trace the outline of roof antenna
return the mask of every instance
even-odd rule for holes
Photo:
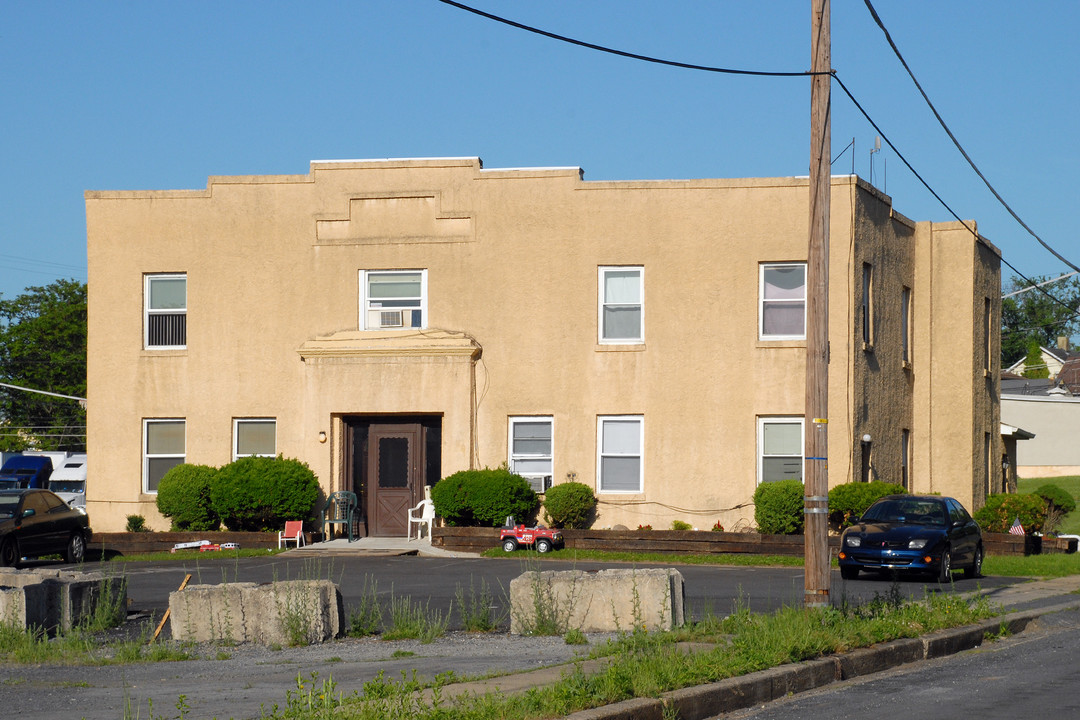
[[[870,152],[870,178],[871,184],[874,184],[874,155],[881,151],[881,140],[880,136],[876,136],[875,139],[874,147]],[[887,192],[887,158],[883,158],[883,181],[882,192]]]

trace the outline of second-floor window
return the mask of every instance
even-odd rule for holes
[[[186,274],[154,274],[145,276],[144,339],[144,346],[149,349],[169,349],[186,347]]]
[[[424,328],[427,324],[427,270],[397,270],[361,271],[360,283],[361,289],[361,327],[366,330]]]
[[[639,344],[643,342],[643,267],[632,267],[599,267],[599,342],[607,344]]]
[[[763,340],[794,340],[805,339],[806,298],[806,263],[762,263],[760,267],[759,298],[759,338]]]

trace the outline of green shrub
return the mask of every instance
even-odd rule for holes
[[[770,482],[762,482],[754,493],[755,513],[755,520],[759,532],[765,534],[799,534],[803,532],[804,522],[804,487],[802,481],[793,479]]]
[[[546,492],[543,504],[545,520],[553,527],[560,528],[585,528],[590,524],[597,501],[591,489],[586,485],[576,482],[565,482],[552,487]]]
[[[206,465],[180,464],[168,470],[160,482],[156,502],[159,513],[171,519],[172,531],[210,531],[218,529],[220,522],[218,514],[214,511],[211,501],[211,489],[218,471]]]
[[[437,514],[443,517],[448,525],[468,526],[473,525],[496,527],[503,524],[507,516],[512,515],[520,522],[528,522],[537,510],[539,499],[526,480],[504,468],[467,470],[455,473],[439,481],[432,489],[432,498]]]
[[[1050,505],[1062,514],[1068,514],[1076,509],[1076,501],[1071,494],[1057,485],[1053,484],[1044,484],[1036,489],[1033,494],[1040,496]]]
[[[828,494],[829,519],[831,524],[837,529],[842,529],[851,525],[856,518],[861,515],[877,500],[888,495],[902,494],[906,492],[902,485],[875,481],[873,482],[850,482],[839,485],[831,489]]]
[[[136,514],[126,515],[126,528],[127,532],[136,533],[151,531],[145,525],[145,520],[144,516]]]
[[[693,526],[689,523],[684,521],[678,520],[673,520],[671,524],[671,531],[689,531],[693,529]]]
[[[298,460],[280,457],[247,457],[239,459],[221,468],[211,488],[212,507],[230,531],[263,531],[280,529],[286,520],[309,520],[319,495],[319,484],[315,475],[306,464]]]
[[[1042,531],[1047,511],[1047,502],[1041,497],[1035,494],[993,494],[988,497],[985,505],[974,514],[974,518],[985,532],[998,533],[1008,532],[1015,519],[1019,520],[1027,534]]]

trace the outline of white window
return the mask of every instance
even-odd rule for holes
[[[380,271],[360,271],[361,303],[361,326],[366,330],[423,328],[427,326],[427,270],[380,270]]]
[[[598,491],[604,492],[643,493],[643,418],[639,416],[600,416],[598,420]]]
[[[233,459],[252,456],[267,457],[274,457],[276,453],[276,421],[272,419],[234,419],[233,446]]]
[[[143,491],[147,493],[156,493],[161,479],[169,469],[185,462],[186,434],[186,423],[184,419],[145,419],[144,423],[143,442]]]
[[[549,417],[510,417],[509,422],[509,465],[511,471],[525,478],[537,493],[542,493],[551,487],[553,474],[553,459],[552,442],[553,418]]]
[[[759,338],[765,340],[805,339],[806,287],[806,263],[764,263],[760,266],[759,293]]]
[[[600,343],[615,344],[639,344],[643,342],[643,267],[599,267],[599,313],[598,322]]]
[[[144,347],[156,349],[174,349],[186,347],[186,274],[155,274],[145,276],[144,301]]]
[[[758,417],[758,483],[792,479],[803,480],[803,449],[804,445],[802,417]]]

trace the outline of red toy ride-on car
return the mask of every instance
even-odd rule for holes
[[[537,552],[546,553],[557,547],[562,547],[564,543],[562,534],[559,530],[551,529],[541,526],[528,528],[523,524],[517,524],[512,516],[507,518],[506,524],[500,530],[500,540],[503,550],[507,552],[512,552],[523,546],[534,546]]]

